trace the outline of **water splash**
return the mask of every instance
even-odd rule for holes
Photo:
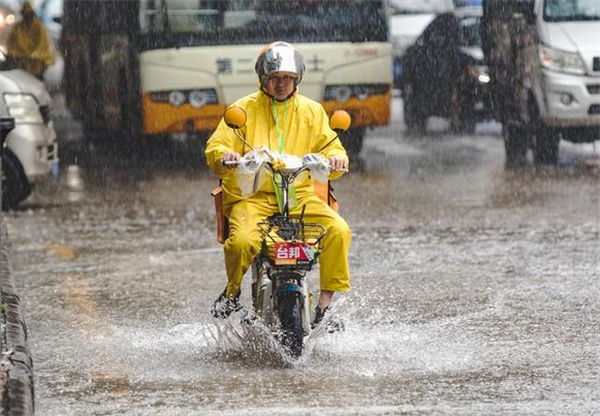
[[[249,367],[257,367],[291,368],[296,364],[296,360],[289,356],[278,340],[277,335],[258,318],[251,316],[246,310],[235,314],[225,322],[215,325],[218,356],[225,361],[238,361]]]

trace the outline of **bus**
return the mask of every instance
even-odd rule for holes
[[[183,140],[198,140],[202,146],[221,118],[227,106],[239,98],[257,90],[258,82],[254,67],[259,51],[268,43],[279,39],[290,43],[305,57],[306,71],[299,92],[321,103],[329,115],[338,108],[348,111],[353,118],[352,128],[343,139],[350,154],[360,153],[366,129],[389,124],[392,92],[392,59],[388,25],[390,8],[388,0],[123,0],[65,0],[61,44],[65,62],[65,94],[68,107],[74,116],[81,120],[87,135],[112,134],[134,138],[168,136]]]

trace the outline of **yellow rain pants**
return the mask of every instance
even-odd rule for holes
[[[268,200],[264,194],[236,203],[233,207],[229,217],[230,235],[224,245],[226,270],[228,277],[227,294],[233,297],[240,289],[243,276],[250,266],[253,259],[260,250],[262,237],[256,224],[263,219],[278,212],[277,204],[269,204]],[[302,205],[306,206],[304,221],[312,223],[317,223],[323,226],[327,231],[322,243],[323,250],[320,257],[320,289],[330,291],[348,291],[350,287],[348,264],[347,258],[351,239],[351,232],[345,220],[318,197],[315,195],[304,198],[301,202],[290,214],[297,215],[301,214]]]
[[[276,197],[271,178],[267,177],[256,194],[248,197],[242,196],[238,186],[236,170],[223,166],[221,159],[226,152],[238,152],[241,156],[250,150],[222,120],[207,143],[206,154],[207,165],[222,179],[224,213],[229,219],[229,236],[224,247],[226,268],[228,277],[227,296],[234,296],[240,288],[244,273],[248,270],[253,258],[259,252],[261,238],[257,223],[278,211]],[[303,173],[295,183],[295,188],[298,204],[291,214],[299,214],[305,205],[305,221],[318,223],[324,226],[327,231],[320,260],[321,290],[348,291],[350,287],[348,260],[351,236],[349,227],[340,216],[315,195],[312,179]],[[319,153],[328,158],[335,156],[347,158],[346,153],[340,141],[329,127],[327,115],[320,104],[297,94],[285,103],[275,102],[280,132],[283,131],[283,152],[301,157],[309,153]],[[234,105],[244,109],[248,117],[246,125],[239,132],[252,147],[263,146],[279,152],[280,148],[271,98],[259,91],[237,101]],[[335,171],[328,179],[336,179],[344,173]]]

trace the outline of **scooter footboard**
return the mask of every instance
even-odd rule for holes
[[[260,256],[255,258],[252,264],[252,293],[253,305],[256,313],[270,326],[273,322],[273,303],[272,299],[273,295],[273,283],[269,277],[266,270],[263,266]]]
[[[310,294],[308,290],[307,284],[306,282],[301,288],[301,293],[303,301],[302,304],[302,324],[304,331],[305,336],[309,336],[311,329],[310,315],[311,305],[310,298]]]

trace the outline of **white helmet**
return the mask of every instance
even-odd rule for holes
[[[301,82],[305,68],[304,60],[301,54],[294,49],[289,43],[278,41],[265,46],[261,51],[256,62],[255,70],[259,78],[261,88],[267,95],[267,84],[269,75],[275,72],[283,72],[295,76],[294,87],[294,93],[299,83]]]

